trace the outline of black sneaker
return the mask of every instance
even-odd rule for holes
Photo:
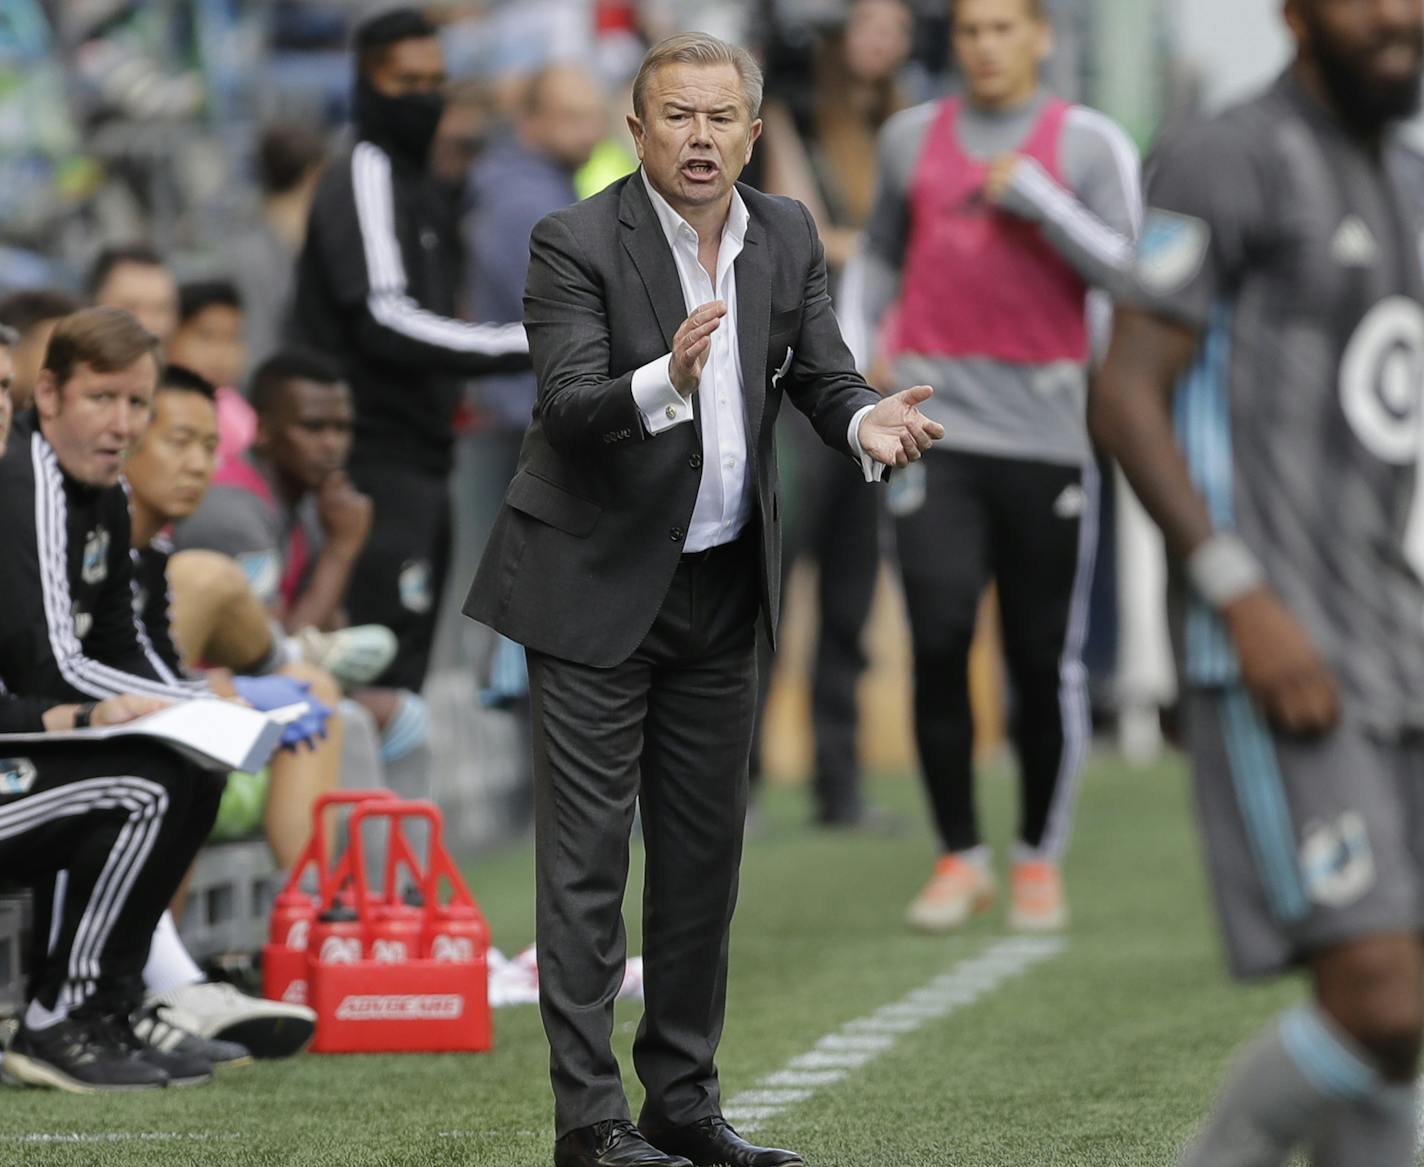
[[[145,1005],[132,1015],[133,1030],[137,1037],[150,1048],[165,1053],[179,1053],[204,1059],[214,1067],[231,1067],[249,1065],[255,1060],[247,1047],[235,1042],[204,1038],[172,1024],[163,1018],[156,1005]]]
[[[113,1033],[111,1027],[94,1015],[70,1017],[38,1031],[21,1025],[5,1052],[0,1068],[0,1078],[12,1084],[54,1088],[73,1093],[86,1094],[163,1088],[169,1083],[169,1075]]]

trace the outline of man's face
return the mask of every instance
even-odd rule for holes
[[[14,410],[12,400],[14,368],[11,356],[11,350],[8,346],[0,345],[0,457],[5,452]]]
[[[124,261],[115,266],[95,294],[95,306],[118,308],[130,312],[143,327],[164,343],[170,338],[178,324],[178,294],[175,280],[165,267]]]
[[[394,97],[436,93],[442,90],[446,81],[443,53],[438,39],[431,37],[399,41],[387,48],[378,65],[371,69],[368,80],[374,89],[387,96]]]
[[[327,384],[301,379],[286,383],[270,418],[259,421],[258,442],[271,461],[288,480],[301,483],[309,490],[315,490],[328,475],[345,467],[352,442],[354,411],[349,390],[344,383]]]
[[[545,80],[538,111],[528,117],[527,131],[535,146],[562,168],[570,172],[576,171],[586,163],[597,145],[608,133],[608,112],[603,95],[590,76],[571,68],[559,70]]]
[[[878,82],[891,77],[903,66],[912,48],[914,16],[901,0],[857,0],[848,17],[844,35],[846,65],[857,79],[869,82]]]
[[[212,304],[193,314],[176,329],[166,347],[169,362],[189,368],[217,387],[230,387],[241,383],[246,363],[246,351],[243,313],[227,304]]]
[[[50,336],[59,318],[36,322],[23,336],[20,342],[12,351],[14,369],[11,396],[13,407],[17,411],[29,408],[33,401],[35,385],[42,367]]]
[[[52,371],[42,370],[36,386],[36,403],[43,433],[53,447],[63,470],[78,481],[97,488],[117,484],[125,459],[148,425],[158,374],[157,360],[146,354],[125,369],[114,372],[99,372],[86,363],[79,364],[63,387],[57,384]]]
[[[125,475],[138,501],[168,522],[184,519],[198,507],[212,479],[218,445],[218,426],[215,406],[205,395],[187,390],[161,389],[155,396],[152,421],[125,464]]]
[[[725,203],[762,130],[762,120],[751,120],[743,96],[739,75],[734,65],[667,64],[656,70],[646,91],[643,117],[630,116],[628,122],[641,161],[652,185],[684,218],[700,209]]]
[[[1029,0],[957,0],[954,8],[953,45],[970,97],[976,104],[992,107],[1012,105],[1029,98],[1037,86],[1039,68],[1051,51],[1051,37],[1047,23],[1034,16]]]
[[[1328,95],[1345,121],[1362,133],[1376,133],[1389,123],[1410,116],[1419,106],[1421,73],[1424,69],[1424,0],[1288,0],[1286,14],[1303,58],[1315,64]]]

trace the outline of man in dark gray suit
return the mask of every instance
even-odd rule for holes
[[[924,385],[883,400],[857,375],[830,308],[822,248],[803,206],[735,185],[760,130],[761,73],[746,52],[700,33],[655,45],[634,84],[632,128],[643,168],[603,193],[542,220],[533,232],[524,316],[539,385],[534,419],[464,611],[527,647],[534,723],[537,915],[542,1014],[550,1045],[556,1112],[555,1167],[687,1167],[687,1163],[790,1167],[803,1162],[796,1153],[751,1146],[722,1121],[714,1056],[723,1025],[729,928],[736,896],[755,698],[754,636],[758,616],[773,633],[779,604],[779,502],[772,429],[785,394],[868,481],[919,456],[944,432],[915,408],[932,393]],[[648,1096],[637,1129],[632,1123],[609,1038],[626,952],[621,913],[635,800],[641,803],[647,867],[644,903],[645,1013],[632,1056]]]

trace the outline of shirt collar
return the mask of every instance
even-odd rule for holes
[[[673,208],[651,183],[645,170],[640,166],[639,173],[663,232],[670,246],[674,246],[679,238],[689,239],[695,244],[697,240],[696,230],[681,216]],[[728,216],[723,229],[722,238],[724,242],[733,242],[739,245],[744,242],[750,213],[734,184]]]

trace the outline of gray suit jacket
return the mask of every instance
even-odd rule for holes
[[[630,390],[634,371],[670,351],[673,336],[687,315],[674,259],[638,172],[593,197],[543,218],[533,231],[524,318],[538,382],[537,402],[519,461],[463,610],[465,614],[538,651],[577,663],[609,668],[630,656],[650,630],[676,569],[694,506],[702,469],[699,397],[693,395],[695,422],[648,436]],[[880,399],[856,372],[831,308],[823,250],[808,212],[797,202],[738,186],[750,216],[743,250],[736,261],[739,344],[756,512],[749,535],[760,542],[762,603],[767,631],[774,637],[780,602],[780,517],[773,427],[784,395],[806,414],[824,442],[848,455],[847,434],[855,411]],[[784,376],[776,376],[790,350],[794,357]]]

